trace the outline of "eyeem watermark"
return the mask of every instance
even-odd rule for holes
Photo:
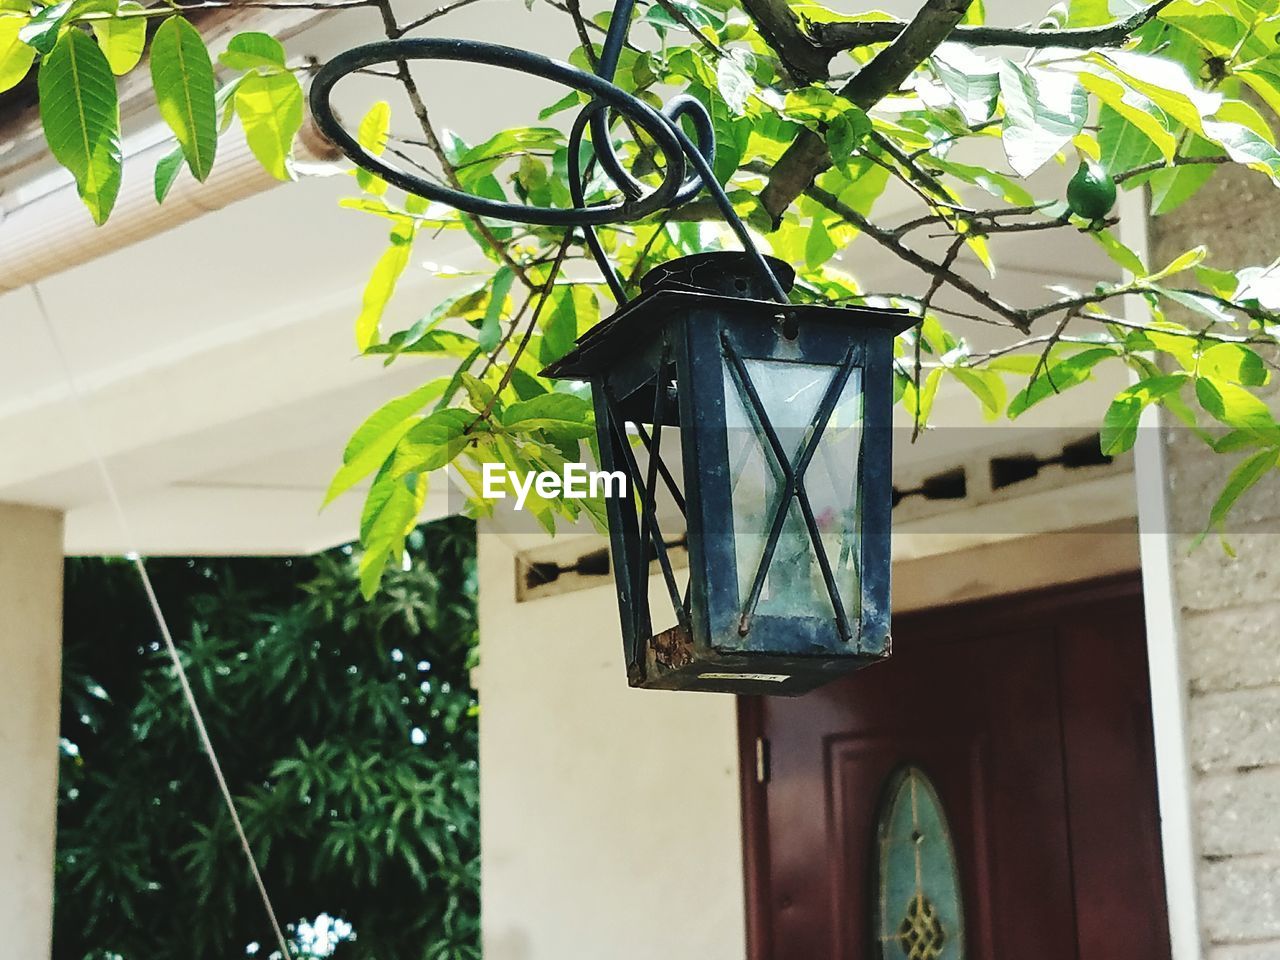
[[[566,462],[562,473],[551,471],[532,471],[521,477],[517,472],[506,469],[501,463],[485,462],[482,468],[482,496],[486,499],[505,499],[509,487],[514,493],[516,510],[522,510],[530,492],[535,491],[540,498],[584,499],[588,497],[620,497],[626,495],[626,474],[621,471],[588,470],[585,463]]]

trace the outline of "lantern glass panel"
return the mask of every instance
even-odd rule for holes
[[[736,566],[740,603],[746,608],[786,492],[788,468],[804,488],[841,603],[851,622],[857,622],[861,603],[858,479],[862,439],[862,380],[857,367],[849,373],[835,398],[828,397],[841,370],[834,366],[775,360],[743,359],[742,367],[751,385],[742,382],[734,366],[725,364],[724,381]],[[833,616],[834,608],[811,533],[798,499],[793,496],[787,505],[754,611],[756,615],[789,617]],[[806,451],[827,407],[832,411],[812,451]],[[772,440],[757,411],[751,387],[773,431]],[[773,438],[786,460],[785,468],[774,451]]]

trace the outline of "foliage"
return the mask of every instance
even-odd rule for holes
[[[714,171],[766,249],[798,267],[797,300],[902,305],[921,318],[898,344],[898,397],[920,432],[944,380],[971,391],[988,417],[1015,417],[1111,367],[1124,366],[1136,380],[1104,413],[1104,447],[1113,454],[1133,445],[1138,417],[1148,405],[1164,406],[1217,450],[1243,458],[1209,519],[1217,526],[1240,493],[1270,474],[1280,456],[1280,427],[1258,393],[1270,380],[1280,296],[1274,263],[1225,271],[1198,247],[1165,264],[1147,263],[1113,233],[1112,187],[1150,189],[1154,213],[1168,213],[1195,193],[1220,164],[1240,165],[1280,183],[1274,124],[1280,107],[1280,14],[1273,0],[1072,0],[1052,6],[1035,27],[988,27],[980,0],[923,0],[911,21],[773,0],[655,0],[639,5],[638,26],[620,60],[615,82],[656,106],[679,92],[701,100],[712,114],[718,145]],[[550,384],[538,372],[608,311],[608,295],[579,235],[548,227],[513,228],[395,193],[374,175],[360,171],[348,207],[390,223],[389,247],[374,267],[356,321],[356,347],[389,363],[404,354],[443,356],[454,371],[375,411],[348,443],[330,498],[372,477],[361,526],[363,590],[371,594],[417,519],[430,473],[450,464],[481,510],[478,465],[497,460],[519,476],[581,458],[592,414],[582,385]],[[534,125],[502,131],[477,144],[433,127],[425,110],[397,118],[379,102],[360,125],[360,141],[476,194],[532,204],[567,206],[565,126],[585,100],[573,91],[541,112]],[[990,237],[1074,231],[1106,252],[1127,277],[1080,289],[1057,283],[1045,303],[1007,304],[970,279],[969,260],[995,272]],[[289,176],[288,146],[300,120],[300,94],[278,43],[244,34],[218,59],[239,75],[218,94],[223,121],[238,115],[259,158],[278,176]],[[135,16],[174,17],[168,8],[128,9],[112,0],[77,0],[50,8],[0,0],[0,78],[13,79],[37,55],[50,88],[69,84],[58,64],[89,49],[76,30],[90,22],[101,39]],[[452,274],[464,287],[405,330],[383,330],[384,311],[423,237],[445,230],[465,230],[492,266],[478,275]],[[717,213],[705,198],[638,223],[600,230],[629,292],[650,265],[728,243]],[[77,127],[50,110],[45,123],[53,152],[75,175],[92,213],[105,218],[119,161],[108,72],[97,66],[82,98],[101,107]],[[879,289],[841,269],[837,255],[853,242],[877,244],[928,276],[919,289]],[[569,62],[591,70],[610,14],[583,15],[576,0],[533,0],[563,12]],[[190,171],[207,173],[197,133],[207,129],[207,96],[194,74],[184,89],[201,90],[200,124],[179,110],[166,111]],[[634,174],[653,184],[663,164],[646,136],[617,124],[615,148]],[[331,0],[332,7],[378,7],[389,38],[412,32],[474,0],[454,0],[406,25],[385,0]],[[598,502],[534,498],[533,514],[550,530],[560,518],[601,517]],[[965,318],[1003,325],[1008,341],[995,350],[977,351],[955,329]],[[891,224],[880,202],[890,181],[914,195],[919,215]],[[605,202],[614,188],[594,170],[586,185],[587,203]],[[170,97],[180,71],[155,69],[161,103]],[[136,37],[105,53],[112,66],[128,64]],[[991,164],[974,148],[1000,142],[1005,164]],[[178,170],[176,155],[158,172],[157,193]],[[940,257],[922,240],[939,233],[948,239]],[[392,72],[415,100],[410,73]],[[1027,179],[1048,166],[1057,176]]]
[[[302,123],[302,88],[278,41],[262,33],[250,32],[233,36],[219,60],[228,81],[218,90],[214,64],[201,34],[176,6],[147,7],[133,0],[65,0],[59,3],[23,0],[0,0],[0,93],[19,84],[36,63],[41,120],[51,153],[75,178],[81,197],[96,223],[106,222],[117,199],[122,174],[121,131],[116,78],[138,70],[150,35],[149,71],[160,115],[175,135],[175,151],[158,164],[155,176],[157,201],[164,199],[183,165],[202,183],[213,169],[219,135],[238,115],[253,153],[274,177],[293,180],[292,143]]]
[[[303,957],[320,956],[349,922],[356,938],[337,945],[336,960],[391,957],[436,960],[478,957],[478,836],[475,702],[466,675],[475,637],[474,527],[456,518],[424,527],[409,539],[409,566],[388,573],[384,590],[372,604],[360,600],[355,562],[347,548],[304,559],[154,559],[149,564],[273,901]],[[61,960],[242,957],[252,942],[266,958],[272,942],[263,911],[132,567],[121,561],[75,560],[68,563],[54,957]]]

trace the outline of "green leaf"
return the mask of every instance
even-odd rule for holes
[[[514,280],[514,273],[509,267],[503,266],[495,273],[487,309],[476,341],[484,352],[492,352],[501,340],[501,320],[504,314],[508,296]]]
[[[1111,17],[1108,0],[1070,0],[1067,24],[1071,28],[1101,26],[1111,22]]]
[[[1280,65],[1274,57],[1269,60],[1236,71],[1236,75],[1275,112],[1280,112]]]
[[[985,369],[1021,376],[1031,376],[1040,365],[1040,358],[1039,354],[1023,353],[1011,353],[994,358],[982,364]]]
[[[1206,139],[1221,146],[1232,160],[1267,174],[1274,183],[1280,184],[1280,151],[1273,145],[1253,130],[1241,123],[1205,120],[1203,124],[1203,132]]]
[[[359,567],[362,594],[367,601],[375,595],[388,562],[402,553],[404,540],[417,524],[417,520],[426,498],[428,482],[426,475],[410,475],[386,480],[384,488],[375,500],[372,490],[362,524],[362,542],[365,548]]]
[[[717,86],[719,92],[733,113],[741,117],[745,112],[747,103],[755,90],[755,83],[739,61],[732,57],[721,57],[717,66]]]
[[[366,151],[375,156],[380,156],[385,150],[390,121],[390,105],[385,101],[378,101],[371,107],[362,120],[358,130],[357,140]],[[389,186],[382,179],[362,168],[357,168],[356,173],[357,182],[361,189],[368,193],[378,196],[385,195]]]
[[[1012,168],[1022,176],[1029,176],[1069,142],[1082,129],[1087,113],[1087,99],[1074,74],[1044,70],[1029,71],[1011,61],[1000,63],[999,78],[1005,114],[1002,136],[1006,154]]]
[[[599,304],[595,292],[585,285],[574,284],[555,288],[551,296],[551,301],[544,310],[541,326],[543,336],[539,350],[539,360],[545,365],[559,359],[572,349],[581,331],[589,329],[599,319]]]
[[[1238,15],[1235,0],[1228,0],[1225,4],[1215,0],[1175,0],[1159,12],[1159,20],[1174,25],[1203,46],[1210,53],[1221,56],[1230,54],[1242,31],[1241,19]]]
[[[448,408],[461,385],[463,376],[468,372],[476,360],[484,352],[477,345],[463,360],[461,364],[456,368],[443,394],[434,407],[433,412],[438,412]]]
[[[392,243],[379,258],[364,289],[361,310],[355,325],[356,347],[363,352],[380,340],[379,328],[382,317],[399,279],[408,265],[412,249],[411,233],[407,240],[403,234],[393,233]]]
[[[1214,173],[1214,166],[1210,164],[1185,164],[1167,169],[1155,171],[1150,177],[1151,213],[1158,216],[1172,211],[1196,193]],[[1213,144],[1196,135],[1192,134],[1181,152],[1184,156],[1198,157],[1220,155],[1221,151]]]
[[[1238,270],[1234,276],[1234,285],[1225,295],[1239,302],[1254,303],[1268,310],[1280,310],[1280,273],[1277,273],[1277,264],[1264,267],[1246,267]],[[1228,282],[1227,278],[1233,278],[1230,273],[1223,271],[1222,283]],[[1207,282],[1202,275],[1202,282]]]
[[[147,18],[139,16],[129,16],[120,18],[93,19],[90,25],[114,73],[118,76],[126,74],[138,64],[145,49],[147,34]],[[134,0],[124,0],[118,8],[121,13],[141,11],[145,7]]]
[[[1110,348],[1090,348],[1051,364],[1014,397],[1009,405],[1007,414],[1010,419],[1015,419],[1033,406],[1046,399],[1090,379],[1092,370],[1099,362],[1117,356]]]
[[[1198,245],[1178,256],[1164,268],[1144,278],[1148,282],[1154,282],[1198,266],[1204,259],[1207,254],[1207,248],[1203,245]]]
[[[809,86],[788,92],[783,107],[784,115],[801,123],[824,136],[834,161],[839,164],[847,160],[855,147],[872,129],[871,121],[864,111],[847,99],[820,86]]]
[[[273,37],[261,32],[244,32],[232,37],[225,50],[218,58],[222,65],[234,70],[251,70],[266,67],[268,71],[281,70],[286,67],[286,56],[284,46]]]
[[[1145,276],[1147,268],[1136,252],[1119,241],[1110,230],[1095,230],[1088,233],[1113,261],[1136,277]]]
[[[1275,468],[1280,458],[1280,449],[1270,448],[1260,451],[1243,460],[1230,474],[1223,490],[1211,509],[1209,521],[1210,528],[1220,528],[1236,501],[1248,490],[1255,485],[1270,471]]]
[[[443,468],[466,447],[472,437],[465,432],[476,419],[476,413],[458,408],[445,408],[434,412],[411,427],[398,444],[390,474],[400,476],[412,471],[429,471]]]
[[[1244,386],[1261,386],[1267,384],[1270,378],[1266,364],[1258,354],[1242,344],[1218,343],[1203,351],[1198,359],[1196,369],[1200,375]]]
[[[61,3],[45,6],[20,29],[20,39],[44,57],[50,53],[59,37],[59,32],[66,18],[74,4],[73,0],[66,0]]]
[[[297,78],[291,73],[281,72],[268,74],[250,73],[239,82],[234,94],[235,107],[251,151],[266,170],[279,180],[294,179],[291,156],[293,140],[303,123],[303,94]]]
[[[834,163],[840,165],[848,161],[856,148],[872,129],[871,121],[863,111],[855,108],[835,116],[826,126],[825,138]]]
[[[1252,130],[1269,143],[1275,146],[1276,138],[1268,123],[1258,110],[1245,101],[1228,99],[1223,101],[1215,113],[1213,119],[1228,122],[1238,123]]]
[[[1110,405],[1104,417],[1100,438],[1101,453],[1111,457],[1131,449],[1136,441],[1139,422],[1146,407],[1177,391],[1190,380],[1187,374],[1180,373],[1142,380],[1120,392]]]
[[[1198,89],[1181,65],[1170,58],[1123,50],[1089,53],[1085,59],[1113,73],[1131,89],[1143,95],[1168,116],[1194,131],[1202,132],[1202,118],[1213,114],[1223,101],[1221,95]]]
[[[1170,162],[1177,150],[1177,139],[1171,131],[1168,117],[1146,97],[1126,90],[1122,84],[1112,78],[1082,72],[1081,81],[1103,104],[1099,111],[1099,126],[1098,141],[1101,153],[1100,159],[1105,170],[1114,175],[1160,158]]]
[[[967,182],[972,183],[993,196],[1015,206],[1029,206],[1035,204],[1035,196],[1013,178],[981,167],[959,163],[949,157],[930,157],[931,164]]]
[[[65,0],[65,2],[54,4],[39,4],[43,7],[20,32],[20,38],[43,56],[47,56],[63,33],[63,28],[80,16],[92,13],[114,15],[118,9],[118,0]]]
[[[1210,297],[1194,291],[1168,288],[1155,284],[1150,284],[1150,289],[1157,292],[1162,296],[1218,322],[1229,323],[1233,322],[1233,315],[1222,304]]]
[[[0,93],[11,89],[27,75],[36,55],[35,49],[19,39],[19,35],[30,19],[23,16],[0,16]]]
[[[546,120],[551,117],[566,110],[581,106],[588,102],[587,95],[579,91],[574,90],[567,94],[551,106],[539,111],[538,120]]]
[[[213,67],[205,44],[198,30],[180,15],[165,19],[152,40],[150,60],[152,79],[161,116],[173,131],[182,149],[189,169],[197,180],[203,182],[211,172],[217,147],[217,116]]]
[[[902,399],[904,408],[911,417],[914,425],[922,430],[927,425],[944,371],[942,368],[934,368],[927,373],[918,392],[913,381],[908,378],[905,383]]]
[[[448,383],[448,378],[439,378],[385,404],[367,418],[353,434],[343,452],[343,465],[331,482],[324,500],[327,504],[380,467],[395,449],[403,437],[421,419],[416,416],[427,404],[441,396]]]
[[[462,384],[466,392],[468,399],[476,413],[485,414],[496,409],[497,415],[502,413],[493,388],[468,372],[463,372],[461,378]]]
[[[1007,399],[1007,392],[1003,379],[997,371],[951,367],[948,371],[977,398],[982,406],[984,417],[988,420],[996,420],[1004,410]]]
[[[1202,408],[1217,420],[1231,427],[1251,431],[1274,442],[1280,434],[1280,429],[1266,404],[1257,396],[1235,383],[1217,377],[1201,376],[1196,381],[1196,396]]]
[[[992,117],[1000,90],[999,64],[979,55],[971,48],[955,43],[943,43],[935,52],[932,59],[934,71],[968,124],[973,125],[985,122]]]
[[[119,134],[119,111],[114,77],[105,56],[96,43],[81,30],[70,30],[61,37],[43,62],[38,74],[40,112],[45,135],[53,155],[75,178],[79,194],[97,224],[105,222],[118,196],[121,179],[122,161]]]
[[[1260,441],[1257,435],[1247,430],[1231,430],[1226,434],[1213,440],[1210,444],[1213,450],[1217,453],[1237,452],[1259,446]]]
[[[179,145],[157,162],[154,180],[154,189],[157,203],[162,203],[166,198],[182,167],[184,157],[182,147]]]
[[[569,394],[554,392],[511,404],[501,417],[503,426],[510,428],[519,426],[523,430],[546,430],[569,434],[579,438],[587,438],[594,431],[591,403],[584,398]]]

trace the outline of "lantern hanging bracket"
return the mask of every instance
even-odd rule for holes
[[[674,210],[706,190],[777,300],[790,301],[714,174],[715,138],[711,117],[702,103],[688,94],[677,95],[658,111],[613,82],[633,16],[635,0],[617,0],[594,74],[530,51],[474,40],[442,38],[404,38],[374,42],[337,54],[316,73],[310,90],[310,108],[320,130],[356,164],[405,191],[477,216],[519,223],[581,228],[587,245],[619,304],[627,302],[622,283],[595,233],[594,227],[638,220],[662,210]],[[496,67],[557,82],[592,96],[573,123],[568,142],[568,177],[572,207],[551,208],[494,200],[424,179],[365,149],[338,120],[331,103],[332,88],[345,76],[372,66],[414,60],[454,61]],[[613,147],[608,124],[615,113],[625,117],[652,139],[667,162],[661,184],[649,189],[627,171]],[[583,180],[582,145],[589,132],[596,162],[622,196],[619,200],[587,205]],[[686,118],[695,130],[696,143],[680,126]]]

